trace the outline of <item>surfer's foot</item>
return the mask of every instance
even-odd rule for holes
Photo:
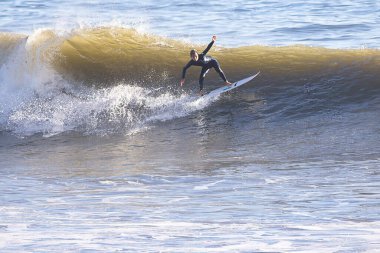
[[[225,83],[226,86],[231,86],[233,84],[231,82],[227,81]]]
[[[201,96],[205,95],[204,94],[203,91],[199,91],[198,95]]]

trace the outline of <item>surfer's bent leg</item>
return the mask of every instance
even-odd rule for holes
[[[224,81],[225,82],[227,82],[227,80],[224,73],[220,67],[220,65],[218,61],[214,59],[212,61],[212,66]]]
[[[202,68],[199,79],[200,91],[204,90],[203,89],[203,82],[206,75],[209,69],[207,68]]]

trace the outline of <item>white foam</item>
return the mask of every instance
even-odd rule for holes
[[[281,252],[285,251],[310,252],[332,252],[349,250],[352,245],[352,241],[365,252],[376,252],[376,244],[380,230],[378,222],[361,223],[343,222],[336,224],[321,224],[317,226],[306,226],[307,232],[290,230],[285,225],[280,229],[273,230],[273,226],[268,227],[264,224],[251,222],[241,223],[220,222],[216,220],[207,222],[157,219],[157,214],[151,213],[140,221],[113,219],[103,220],[89,216],[87,212],[77,211],[70,211],[62,215],[55,217],[53,213],[41,216],[34,215],[32,220],[25,220],[15,217],[3,222],[8,227],[5,232],[0,231],[2,239],[1,246],[4,250],[12,249],[13,245],[20,247],[26,246],[32,251],[44,251],[52,247],[63,247],[68,242],[76,249],[89,249],[107,251],[114,251],[121,248],[132,251],[140,250],[143,245],[145,251],[180,252],[224,252],[269,251]],[[124,203],[125,199],[121,198],[108,199],[102,204],[117,204]],[[43,224],[43,228],[28,226],[33,224]],[[119,217],[123,213],[115,212],[110,216]],[[48,226],[49,232],[47,235],[44,226]],[[55,224],[49,224],[50,220],[56,220]],[[19,219],[19,223],[13,224],[15,219]],[[156,212],[165,213],[163,209]]]
[[[149,128],[149,124],[159,121],[165,121],[184,116],[203,107],[192,106],[192,98],[185,95],[177,97],[167,93],[156,96],[149,94],[149,89],[142,88],[131,85],[121,84],[117,86],[100,90],[88,89],[79,91],[73,88],[65,89],[77,95],[80,92],[79,96],[73,96],[62,93],[58,90],[55,93],[43,94],[35,98],[31,93],[28,98],[23,98],[15,104],[10,105],[5,113],[5,120],[8,126],[11,126],[11,130],[21,135],[27,135],[42,132],[47,136],[81,128],[90,134],[102,133],[107,134],[112,133],[121,129],[127,133],[135,133]]]
[[[226,180],[221,180],[214,182],[198,186],[196,186],[192,189],[197,190],[206,190],[210,188],[208,187],[210,187],[225,181]]]
[[[117,183],[113,181],[107,180],[103,180],[98,182],[103,185],[110,185],[114,186],[118,184]]]

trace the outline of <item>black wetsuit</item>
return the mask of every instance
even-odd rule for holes
[[[214,68],[218,73],[222,79],[226,82],[227,80],[222,70],[221,69],[219,64],[217,60],[209,56],[205,56],[210,49],[214,43],[214,41],[211,42],[210,42],[206,49],[200,54],[198,54],[198,59],[199,60],[195,61],[192,59],[189,61],[183,69],[182,75],[182,79],[186,78],[185,77],[186,71],[189,67],[193,65],[197,66],[201,66],[202,68],[199,79],[200,90],[204,89],[203,88],[203,80],[209,69]]]

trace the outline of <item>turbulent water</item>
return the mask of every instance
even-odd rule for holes
[[[76,2],[4,1],[0,5],[4,11],[0,18],[0,204],[0,248],[2,252],[346,252],[377,252],[380,247],[380,171],[380,55],[378,38],[379,6],[375,1],[340,1],[334,4],[323,1],[277,3],[264,1],[222,1],[206,3],[194,2],[173,3],[169,2]],[[182,68],[189,59],[189,49],[204,49],[214,33],[219,36],[209,54],[218,59],[229,80],[234,81],[260,71],[260,75],[251,82],[228,94],[212,98],[197,97],[199,68],[193,67],[187,71],[185,87],[179,86]],[[221,85],[221,79],[212,69],[205,79],[205,89],[209,91]]]

